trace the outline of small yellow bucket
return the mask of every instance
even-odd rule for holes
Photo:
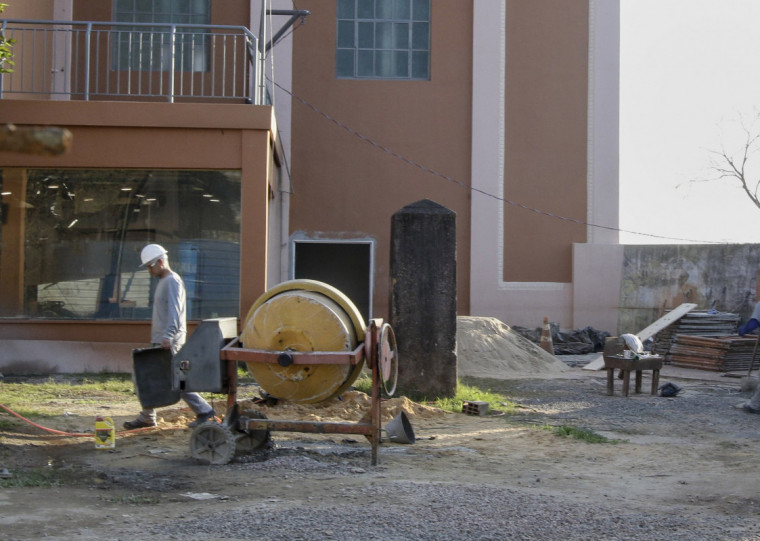
[[[94,431],[95,445],[95,449],[111,449],[115,448],[115,427],[111,418],[107,417],[97,416],[95,423],[95,433]]]

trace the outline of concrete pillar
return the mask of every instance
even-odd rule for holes
[[[390,308],[390,321],[395,333],[399,356],[399,392],[430,397],[450,397],[455,395],[457,380],[456,351],[456,213],[430,200],[421,200],[398,211],[392,216],[390,262],[391,291]]]

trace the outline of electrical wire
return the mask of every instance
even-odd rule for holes
[[[0,408],[5,410],[12,415],[34,427],[47,432],[57,435],[72,437],[93,437],[95,432],[83,433],[67,432],[45,427],[30,420],[24,417],[2,404],[0,404]],[[146,427],[137,429],[120,431],[114,432],[117,434],[121,434],[139,432],[155,429],[157,427]]]
[[[517,207],[530,212],[568,222],[594,228],[643,236],[652,238],[702,244],[725,244],[725,242],[683,238],[640,232],[592,223],[579,219],[567,217],[536,208],[502,197],[472,186],[460,180],[453,178],[412,160],[353,129],[276,82],[269,80],[272,84],[306,107],[355,137],[401,161],[434,176],[458,185],[464,188],[509,205]]]
[[[292,194],[295,192],[287,152],[284,152],[282,157],[288,179],[288,183],[289,189],[280,191]],[[268,82],[274,83],[275,77],[274,52],[275,48],[273,42],[273,46],[266,52],[265,60],[270,59],[270,66],[271,76],[264,76]],[[282,35],[278,41],[281,41],[292,34],[305,23],[302,18],[298,25],[292,25],[288,32]],[[274,37],[272,8],[272,4],[270,0],[269,19],[269,36],[271,40]],[[276,110],[276,94],[273,89],[270,93],[272,105]],[[294,0],[291,4],[294,10],[298,9]]]
[[[275,72],[274,62],[275,58],[273,53],[274,49],[274,41],[273,43],[274,35],[273,24],[274,24],[272,12],[273,8],[271,0],[269,2],[269,39],[272,44],[272,46],[270,50],[271,58],[269,65],[270,65],[271,80],[274,80],[274,76]],[[272,105],[276,110],[276,100],[275,93],[272,91],[271,96]]]
[[[58,435],[70,436],[77,437],[93,437],[93,433],[74,433],[61,431],[45,427],[34,422],[28,419],[13,411],[5,405],[0,404],[0,408],[2,408],[12,415],[35,427],[45,431],[51,433]]]

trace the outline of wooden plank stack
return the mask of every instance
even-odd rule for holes
[[[672,365],[682,367],[724,372],[741,371],[746,372],[752,359],[757,337],[753,335],[748,337],[730,336],[714,337],[692,336],[677,334],[666,357]],[[758,366],[757,360],[754,367]]]
[[[740,318],[739,314],[711,311],[691,311],[661,331],[657,333],[652,350],[653,353],[666,356],[666,363],[677,335],[682,335],[706,337],[718,337],[736,334]]]

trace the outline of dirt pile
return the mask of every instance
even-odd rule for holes
[[[459,375],[484,378],[500,379],[543,378],[560,377],[568,371],[568,367],[561,361],[514,331],[507,325],[495,318],[460,316],[457,320],[457,359]]]
[[[315,404],[301,404],[285,401],[280,401],[274,406],[268,406],[252,403],[243,403],[243,409],[253,409],[259,411],[269,418],[282,418],[322,422],[357,422],[369,412],[371,397],[363,392],[350,390],[342,394],[340,398],[335,398]],[[381,404],[381,421],[385,424],[403,411],[409,418],[433,418],[446,416],[447,412],[438,408],[414,402],[402,396],[383,400]]]

